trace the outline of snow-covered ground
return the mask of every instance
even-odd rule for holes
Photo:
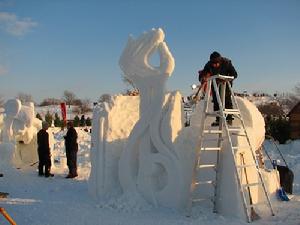
[[[8,199],[0,199],[0,206],[5,208],[18,225],[96,225],[94,224],[117,225],[121,224],[128,225],[147,225],[154,224],[158,225],[207,224],[215,225],[224,224],[249,224],[237,218],[226,218],[214,213],[209,209],[202,208],[198,206],[194,208],[192,217],[186,217],[183,212],[176,212],[166,208],[152,206],[137,196],[125,196],[113,197],[96,202],[89,196],[87,182],[90,170],[90,133],[77,129],[79,137],[78,168],[79,177],[72,180],[64,178],[68,172],[66,164],[66,160],[64,151],[63,132],[56,128],[50,128],[48,132],[53,132],[54,136],[53,164],[52,172],[56,175],[52,178],[37,177],[36,165],[20,169],[1,171],[5,175],[0,180],[0,192],[10,192]],[[293,171],[295,176],[294,183],[294,195],[290,196],[291,201],[287,202],[282,202],[278,201],[274,203],[275,216],[264,215],[261,219],[253,222],[253,224],[269,224],[273,225],[277,224],[300,225],[300,154],[298,153],[300,149],[300,141],[293,141],[288,144],[280,146],[289,166]],[[276,150],[272,150],[270,144],[266,143],[266,147],[272,158],[278,158]],[[9,223],[0,215],[0,225]]]

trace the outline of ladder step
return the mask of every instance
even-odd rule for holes
[[[202,146],[201,151],[219,151],[222,149],[219,147],[203,147]]]
[[[195,182],[195,185],[199,185],[206,184],[214,185],[215,183],[215,181],[211,180],[207,180],[209,181],[201,181]]]
[[[244,137],[248,136],[246,134],[238,133],[231,133],[231,135],[239,136]]]
[[[239,115],[240,113],[241,112],[237,109],[225,109],[223,112],[226,114],[231,114],[232,115],[234,114]]]
[[[232,127],[228,128],[228,131],[231,132],[239,132],[237,133],[242,132],[244,134],[245,133],[241,127]]]
[[[218,112],[206,112],[205,115],[208,116],[217,117],[215,116],[220,116]]]
[[[243,168],[252,167],[256,167],[256,164],[247,164],[245,165],[238,165],[237,168]]]
[[[208,168],[216,168],[216,165],[214,164],[207,164],[203,165],[199,165],[198,167],[199,169]]]
[[[204,130],[203,132],[206,134],[222,134],[223,133],[222,130]]]
[[[221,138],[205,138],[202,140],[208,142],[213,141],[222,141],[225,139]]]
[[[260,182],[256,182],[258,183],[243,184],[242,186],[246,188],[247,187],[251,187],[261,185],[263,184]]]
[[[209,201],[213,202],[213,199],[211,198],[200,198],[196,199],[193,199],[192,202],[198,202]]]

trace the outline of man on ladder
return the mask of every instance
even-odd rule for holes
[[[226,58],[221,56],[221,54],[215,51],[210,55],[210,60],[207,62],[202,71],[199,71],[199,81],[204,84],[208,77],[219,74],[226,76],[234,77],[234,79],[237,78],[237,73],[235,69],[230,60]],[[226,87],[225,94],[225,108],[230,109],[232,109],[232,102],[229,87]],[[216,92],[212,86],[213,103],[214,107],[214,111],[219,111],[219,105],[217,101]],[[232,125],[232,121],[233,119],[232,115],[228,115],[226,119],[228,124],[228,125]],[[220,121],[219,117],[216,117],[216,121],[211,124],[213,126],[219,126],[219,121]],[[221,80],[217,80],[217,82],[222,82]],[[230,83],[232,87],[232,80]]]

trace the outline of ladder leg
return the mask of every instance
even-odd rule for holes
[[[12,225],[18,225],[16,223],[10,216],[3,207],[0,207],[0,212],[8,222]]]
[[[255,211],[253,206],[251,206],[250,210],[250,215],[249,215],[251,219],[251,221],[259,219],[260,217]],[[249,200],[250,205],[253,205],[253,203],[250,187],[248,186],[246,187],[248,192]],[[246,184],[249,184],[248,176],[247,175],[247,171],[246,167],[243,168],[245,176]],[[244,158],[243,153],[240,153],[241,163],[241,165],[245,165],[245,161]]]
[[[272,217],[273,216],[275,215],[274,212],[269,195],[267,191],[265,183],[262,176],[261,172],[259,168],[259,163],[256,156],[254,155],[254,151],[251,144],[244,121],[241,115],[241,113],[239,116],[242,127],[243,130],[246,135],[245,136],[251,152],[251,155],[256,165],[256,169],[258,176],[259,179],[262,184],[263,191],[267,201]],[[235,107],[240,111],[239,107],[233,93],[232,88],[230,85],[228,85],[230,89],[231,94],[234,102]]]

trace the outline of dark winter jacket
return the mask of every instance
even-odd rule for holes
[[[63,138],[65,138],[65,142],[66,152],[77,152],[78,150],[77,137],[77,133],[74,127],[70,127],[67,132],[66,136]]]
[[[236,71],[230,60],[224,57],[221,57],[220,65],[218,68],[214,68],[211,61],[207,62],[202,71],[199,71],[199,81],[201,82],[203,76],[208,75],[206,74],[215,75],[219,74],[222,75],[227,76],[231,76],[235,78],[238,76]]]
[[[39,154],[40,159],[43,158],[50,157],[49,137],[49,136],[46,130],[42,129],[37,133],[38,155]]]

